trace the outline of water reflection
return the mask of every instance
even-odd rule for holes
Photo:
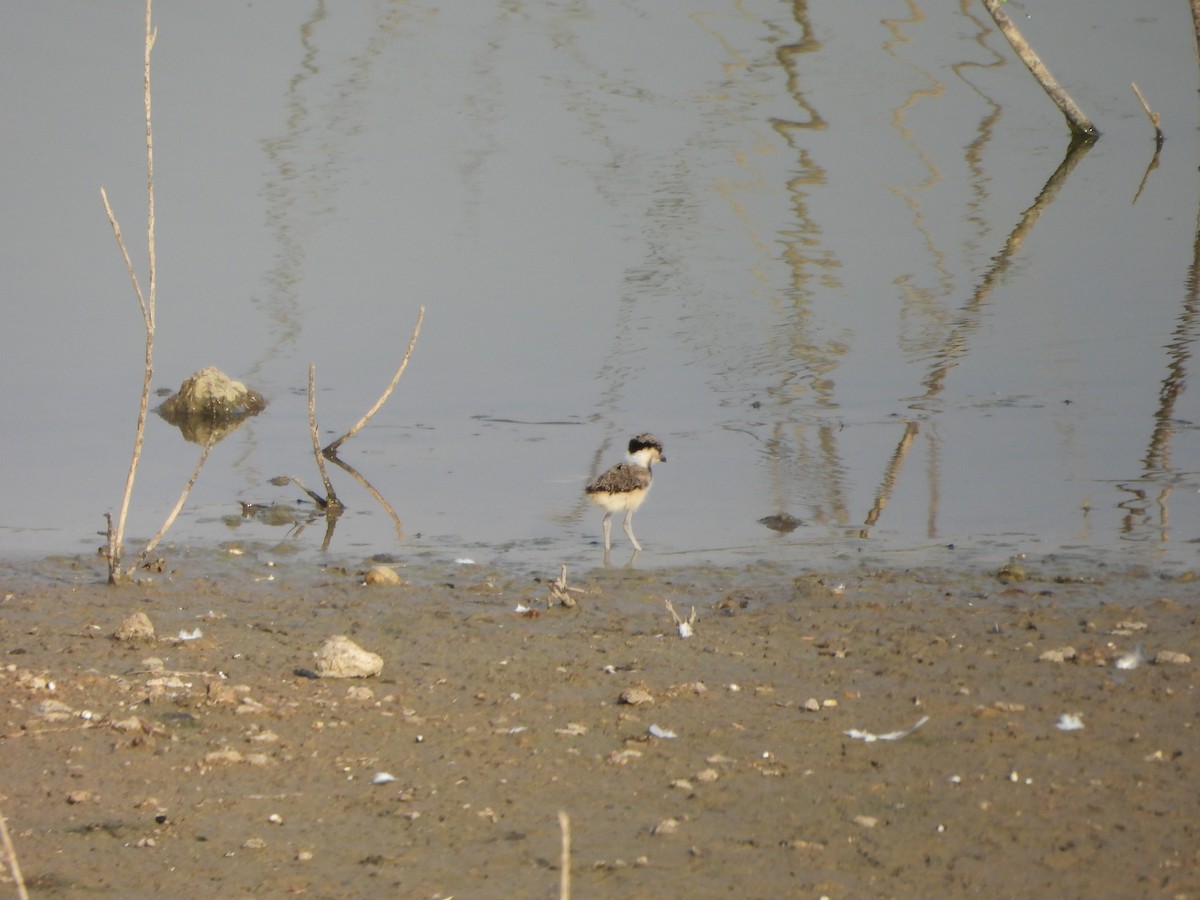
[[[464,553],[557,566],[596,562],[595,525],[581,496],[587,476],[618,449],[610,436],[652,429],[677,449],[643,521],[655,539],[638,562],[805,560],[854,547],[927,551],[948,543],[1004,553],[1029,545],[1141,546],[1186,562],[1200,528],[1200,441],[1186,387],[1196,326],[1195,264],[1195,161],[1188,141],[1168,140],[1146,169],[1149,135],[1104,39],[1114,36],[1170,128],[1194,132],[1194,46],[1153,13],[1102,0],[1105,28],[1063,40],[1049,14],[1030,22],[1045,55],[1089,91],[1105,135],[1098,149],[1068,150],[1060,122],[974,4],[737,4],[726,6],[505,4],[490,10],[387,2],[294,5],[273,0],[221,11],[182,4],[161,11],[161,227],[167,290],[160,364],[193,370],[196,351],[245,373],[271,395],[271,409],[225,442],[238,448],[232,466],[209,464],[179,538],[202,543],[237,503],[288,505],[269,477],[312,470],[305,434],[304,369],[323,366],[322,416],[347,420],[392,365],[410,304],[429,303],[431,321],[404,400],[362,433],[343,492],[352,507],[321,546],[366,552]],[[57,267],[36,245],[85,213],[26,189],[62,172],[87,176],[62,190],[94,206],[94,170],[117,169],[138,129],[112,114],[141,90],[91,50],[99,25],[119,34],[119,10],[88,12],[91,28],[41,27],[37,7],[21,7],[5,59],[14,72],[37,71],[44,55],[64,81],[5,81],[3,113],[24,124],[5,191],[27,216],[2,244],[24,248],[4,271],[12,308],[3,347],[9,368],[0,408],[60,470],[82,467],[36,397],[108,366],[125,336],[73,299],[90,296],[112,248],[99,222],[95,262],[85,233],[68,237],[79,266]],[[47,475],[13,487],[8,537],[33,524],[54,530],[67,542],[109,499],[111,477],[45,501]],[[169,497],[193,462],[175,459],[152,428],[141,486]],[[86,434],[105,433],[105,397],[90,393],[69,417]],[[35,473],[51,461],[12,447],[9,470]],[[71,323],[54,355],[31,350],[63,322]],[[119,473],[124,444],[85,465]],[[219,32],[230,44],[220,65],[206,50]],[[88,122],[88,141],[62,133],[62,122]]]

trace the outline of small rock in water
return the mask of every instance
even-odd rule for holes
[[[317,661],[316,670],[319,677],[340,678],[368,677],[380,674],[383,666],[383,659],[377,654],[365,650],[345,636],[338,635],[329,638],[315,655]]]
[[[183,381],[178,392],[163,403],[159,410],[160,414],[169,421],[199,417],[221,420],[234,419],[260,412],[266,406],[262,396],[242,383],[232,379],[215,367],[206,367]]]

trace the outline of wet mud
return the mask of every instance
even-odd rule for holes
[[[404,584],[363,586],[352,569],[313,570],[287,562],[256,574],[163,572],[147,583],[109,588],[93,561],[56,560],[6,570],[0,597],[0,800],[32,896],[188,896],[293,893],[314,897],[558,897],[562,881],[560,810],[569,816],[571,886],[577,897],[1200,896],[1200,797],[1197,793],[1197,586],[1189,576],[1066,570],[1027,561],[1018,580],[999,580],[995,568],[898,570],[852,566],[813,575],[766,567],[658,572],[603,568],[571,574],[568,608],[551,572],[518,576],[473,566],[400,569]],[[383,658],[382,673],[370,678],[313,678],[314,653],[336,634]],[[115,631],[139,611],[154,625],[154,638]],[[693,635],[681,638],[666,601],[686,620],[696,610]]]

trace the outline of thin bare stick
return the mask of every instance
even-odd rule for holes
[[[138,279],[127,248],[124,242],[122,233],[110,204],[104,186],[100,190],[103,203],[112,229],[123,257],[141,308],[147,330],[151,329],[152,325],[148,308]]]
[[[152,24],[151,8],[153,0],[146,1],[144,60],[144,96],[146,131],[147,169],[147,198],[149,295],[148,310],[149,329],[152,333],[155,325],[156,275],[155,228],[156,223],[155,204],[153,146],[151,90],[151,51],[156,40],[157,30]]]
[[[319,443],[319,437],[315,414],[315,365],[310,364],[308,386],[308,410],[311,439],[317,464],[326,493],[326,507],[340,506],[327,473]]]
[[[4,816],[0,813],[0,836],[9,862],[9,866],[16,884],[19,900],[28,900],[29,896],[22,875],[14,846],[10,836]]]
[[[396,386],[406,368],[416,343],[420,330],[425,312],[424,306],[419,308],[417,320],[405,354],[401,363],[391,382],[372,408],[346,433],[325,447],[324,452],[331,455],[336,454],[338,448],[365,426],[370,419],[374,416],[386,401]]]
[[[565,811],[559,811],[558,818],[560,826],[561,838],[560,883],[560,900],[570,900],[571,888],[571,874],[570,869],[571,843],[570,820]]]
[[[201,470],[212,448],[216,444],[218,432],[214,430],[209,436],[205,443],[198,461],[189,480],[183,489],[180,496],[161,527],[139,554],[137,559],[127,572],[127,576],[131,577],[144,562],[172,525],[183,507],[190,492],[197,480]]]
[[[1001,7],[1004,0],[981,0],[1005,37],[1032,74],[1064,115],[1072,132],[1080,137],[1093,140],[1099,137],[1099,132],[1052,75],[1015,25]]]
[[[1164,141],[1164,137],[1161,125],[1161,119],[1160,115],[1152,110],[1142,92],[1135,83],[1131,83],[1131,87],[1139,101],[1148,118],[1155,130],[1156,143],[1161,147]]]
[[[338,466],[345,471],[359,483],[384,509],[394,523],[397,539],[403,540],[403,527],[400,519],[394,508],[370,482],[352,466],[335,455],[331,454],[328,458],[330,462]]]
[[[119,579],[125,527],[135,479],[143,444],[150,392],[152,386],[156,291],[155,216],[151,95],[151,51],[156,39],[156,30],[152,24],[152,0],[146,1],[144,56],[144,94],[147,159],[147,212],[149,271],[148,297],[143,294],[117,222],[103,187],[101,193],[107,214],[134,285],[142,312],[146,331],[144,377],[132,455],[115,532],[109,529],[108,563],[110,584]]]

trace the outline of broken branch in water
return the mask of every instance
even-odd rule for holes
[[[1072,132],[1080,138],[1095,140],[1101,134],[1056,80],[1001,7],[1003,0],[981,0],[1000,30],[1034,77],[1064,115]]]
[[[399,367],[389,385],[370,410],[346,433],[325,447],[324,453],[329,456],[334,456],[341,445],[355,435],[378,411],[386,401],[396,386],[406,368],[418,337],[425,312],[424,306],[419,308],[417,320],[405,354]]]

